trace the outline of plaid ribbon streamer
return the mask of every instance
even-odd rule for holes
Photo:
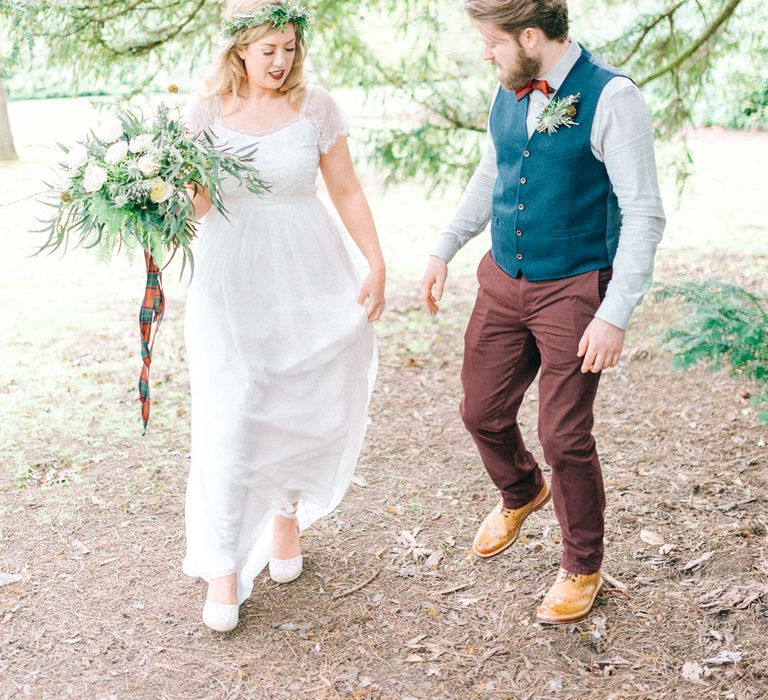
[[[141,352],[143,364],[139,381],[139,399],[141,403],[141,413],[145,434],[149,418],[150,410],[149,371],[150,366],[154,339],[163,317],[165,302],[162,286],[162,276],[160,271],[149,252],[145,251],[145,258],[147,275],[144,299],[141,307],[139,320],[141,339]],[[154,337],[152,333],[152,323],[156,323]]]

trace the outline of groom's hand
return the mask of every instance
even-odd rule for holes
[[[582,373],[592,372],[597,373],[606,368],[613,367],[618,363],[623,346],[625,331],[601,319],[594,318],[587,327],[579,343],[577,356],[584,358],[581,369]]]
[[[425,309],[431,314],[436,314],[439,308],[437,303],[442,297],[447,276],[447,264],[445,260],[435,256],[430,256],[422,281],[421,298]]]

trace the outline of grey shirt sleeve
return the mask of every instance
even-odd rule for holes
[[[640,90],[627,78],[615,78],[606,85],[597,107],[591,137],[593,152],[605,165],[622,214],[622,221],[617,251],[613,264],[613,275],[604,299],[595,316],[621,329],[626,329],[633,310],[641,301],[651,284],[656,248],[661,239],[666,221],[659,191],[650,116]]]
[[[498,173],[497,169],[495,148],[489,129],[486,134],[481,159],[461,198],[455,213],[436,241],[431,254],[444,260],[449,263],[460,248],[485,229],[491,216],[493,192]],[[498,92],[498,86],[491,101],[492,106]]]

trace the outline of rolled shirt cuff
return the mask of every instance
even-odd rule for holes
[[[449,235],[443,234],[437,240],[434,245],[430,254],[433,256],[440,258],[448,262],[450,262],[456,254],[460,248],[453,237]]]
[[[612,298],[606,297],[595,314],[595,318],[598,318],[622,330],[626,330],[629,324],[629,321],[634,309],[634,305],[625,302],[617,298]]]

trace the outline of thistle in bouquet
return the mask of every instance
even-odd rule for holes
[[[121,110],[105,120],[83,140],[70,147],[61,145],[63,156],[57,181],[47,185],[52,198],[45,203],[56,210],[40,231],[49,237],[39,250],[52,252],[64,246],[65,251],[72,238],[76,246],[95,248],[100,258],[108,261],[116,250],[143,250],[147,274],[144,299],[140,314],[142,368],[139,383],[139,396],[145,430],[149,417],[149,369],[154,341],[152,324],[156,333],[165,311],[161,268],[180,250],[182,254],[182,274],[187,262],[193,275],[194,262],[190,245],[195,235],[194,212],[190,191],[205,188],[215,209],[226,217],[227,213],[222,198],[222,185],[225,178],[257,194],[267,189],[252,162],[255,150],[237,151],[216,147],[209,133],[194,134],[187,130],[177,114],[161,104],[149,120],[128,110]]]

